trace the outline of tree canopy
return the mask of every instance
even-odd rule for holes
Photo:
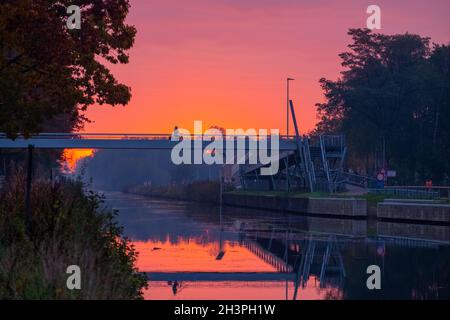
[[[58,1],[40,0],[3,0],[0,5],[0,132],[5,132],[13,138],[18,134],[30,135],[41,131],[49,123],[65,131],[80,128],[86,120],[82,114],[92,104],[126,105],[132,96],[130,88],[116,80],[108,68],[106,64],[127,64],[129,59],[128,51],[134,44],[136,29],[124,22],[129,10],[129,0],[62,0]],[[81,10],[81,28],[70,30],[66,25],[68,17],[67,6],[78,5]]]
[[[349,46],[349,51],[341,54],[343,70],[340,78],[335,81],[324,79],[320,80],[327,102],[317,104],[320,120],[316,128],[317,133],[343,132],[347,136],[352,153],[360,159],[367,159],[372,165],[365,171],[374,171],[385,167],[396,169],[402,182],[418,183],[428,178],[440,183],[450,172],[450,85],[450,45],[431,44],[430,39],[412,34],[386,35],[374,33],[366,29],[350,29],[349,34],[353,40]]]

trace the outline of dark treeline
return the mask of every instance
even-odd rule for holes
[[[335,81],[324,79],[320,80],[326,99],[325,103],[317,104],[320,121],[317,126],[316,133],[331,133],[342,132],[347,136],[350,152],[349,166],[361,173],[374,174],[383,167],[397,171],[397,182],[404,184],[423,184],[427,179],[432,179],[434,184],[448,183],[450,171],[450,45],[431,44],[430,39],[413,34],[389,35],[375,34],[368,30],[352,29],[348,32],[353,41],[349,46],[349,51],[341,54],[343,70],[339,79]]]

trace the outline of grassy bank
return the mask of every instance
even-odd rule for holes
[[[235,190],[233,191],[229,191],[229,193],[234,194],[248,195],[269,196],[291,197],[310,198],[308,197],[321,198],[327,198],[331,197],[336,198],[352,198],[365,199],[371,202],[375,202],[383,201],[388,196],[382,195],[367,194],[361,195],[351,195],[339,193],[335,193],[333,194],[325,192],[315,192],[293,191],[288,192],[284,191],[270,191],[248,190]]]
[[[8,179],[5,189],[0,192],[0,299],[142,299],[142,291],[146,284],[146,278],[138,273],[135,267],[137,254],[129,240],[123,237],[122,230],[115,222],[115,213],[103,208],[101,196],[91,192],[86,192],[82,183],[75,181],[62,181],[53,184],[46,180],[35,179],[32,190],[32,218],[31,231],[26,233],[24,213],[25,179],[21,170]],[[81,270],[81,290],[68,290],[66,283],[69,276],[66,272],[69,265],[78,265]]]
[[[167,186],[159,186],[141,185],[130,187],[125,189],[124,192],[152,197],[164,198],[169,199],[187,201],[192,201],[210,203],[219,203],[220,186],[219,182],[207,181],[198,181],[187,184],[174,184]]]
[[[227,193],[233,194],[259,196],[266,196],[289,197],[303,198],[316,197],[329,197],[330,195],[329,193],[319,192],[313,192],[291,191],[290,192],[284,191],[277,191],[243,190],[232,190],[234,191],[230,191]]]

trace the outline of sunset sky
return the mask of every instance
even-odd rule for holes
[[[351,40],[346,33],[349,28],[366,27],[366,10],[369,4],[378,4],[382,11],[382,33],[415,33],[431,37],[434,42],[450,43],[450,0],[419,1],[415,0],[382,1],[342,0],[132,0],[128,23],[136,26],[138,32],[134,48],[130,52],[130,64],[111,67],[117,79],[131,87],[133,98],[126,107],[93,106],[86,115],[95,122],[86,125],[85,132],[150,133],[169,133],[175,125],[192,130],[194,120],[203,120],[204,126],[217,125],[227,128],[256,128],[279,129],[285,133],[286,86],[285,81],[288,76],[297,79],[291,85],[291,97],[295,103],[300,128],[304,132],[312,129],[316,121],[315,103],[323,101],[323,96],[318,81],[321,77],[335,79],[341,69],[338,54],[344,51]]]

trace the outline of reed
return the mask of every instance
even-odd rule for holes
[[[63,179],[57,182],[37,177],[32,184],[32,227],[30,232],[26,233],[24,212],[25,182],[25,175],[23,170],[19,168],[8,179],[6,186],[0,194],[0,299],[141,299],[147,284],[146,277],[139,273],[135,266],[137,254],[129,239],[123,236],[122,228],[115,221],[116,213],[105,208],[103,197],[86,189],[82,182]],[[81,290],[68,290],[66,283],[68,276],[66,270],[69,265],[78,265],[81,270]]]

